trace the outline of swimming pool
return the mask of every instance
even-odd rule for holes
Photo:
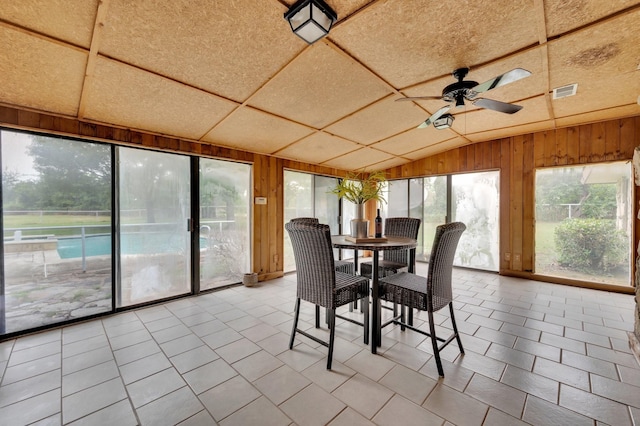
[[[144,254],[175,253],[183,250],[186,244],[185,240],[174,234],[158,233],[130,233],[121,235],[121,254]],[[85,236],[85,257],[111,255],[111,235],[100,234],[102,235]],[[72,237],[70,238],[59,238],[57,241],[57,251],[61,259],[78,258],[82,257],[82,237]],[[200,249],[207,249],[209,243],[207,237],[200,237]]]

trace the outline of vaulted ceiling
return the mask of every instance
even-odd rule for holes
[[[309,46],[295,36],[282,16],[294,0],[136,0],[3,0],[0,5],[0,104],[223,146],[343,169],[384,169],[470,143],[547,129],[640,114],[640,0],[562,0],[326,0],[339,16],[329,36]],[[440,100],[394,102],[404,96],[440,95],[445,86],[455,81],[450,72],[459,67],[470,67],[468,79],[482,82],[519,66],[533,75],[483,94],[487,98],[524,106],[513,116],[471,105],[450,110],[456,118],[451,129],[415,128],[447,102]],[[552,100],[552,88],[578,83],[576,96]]]

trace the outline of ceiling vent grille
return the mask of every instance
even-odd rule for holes
[[[553,89],[553,99],[559,99],[575,95],[577,90],[577,84],[570,84],[572,85],[568,85],[556,88]]]

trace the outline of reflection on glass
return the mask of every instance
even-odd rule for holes
[[[418,251],[418,259],[428,261],[430,255],[436,227],[446,222],[447,208],[447,180],[446,176],[433,177],[423,178],[422,207],[423,212],[421,229],[422,249]]]
[[[452,199],[453,221],[463,222],[467,228],[460,240],[456,254],[454,265],[470,267],[494,271],[498,271],[499,267],[499,171],[452,175]]]
[[[631,165],[628,161],[605,164],[565,167],[537,170],[535,188],[536,205],[535,218],[535,273],[607,284],[630,285],[632,242],[632,216]]]
[[[251,252],[250,247],[251,165],[211,159],[200,159],[200,289],[205,290],[242,281],[243,274],[250,271]]]
[[[120,174],[120,208],[121,282],[119,288],[118,306],[128,306],[190,292],[190,234],[188,230],[188,219],[190,215],[190,162],[188,157],[144,150],[125,148],[119,148]]]
[[[0,294],[0,302],[5,304],[0,321],[0,334],[15,332],[110,311],[112,306],[111,235],[111,158],[109,146],[2,130],[0,134],[2,163],[2,194],[4,242],[4,294]]]
[[[313,192],[313,175],[309,174],[284,170],[284,222],[287,223],[292,219],[298,217],[314,217],[313,206],[314,195]],[[284,271],[289,272],[295,270],[295,261],[291,244],[288,233],[284,231]]]

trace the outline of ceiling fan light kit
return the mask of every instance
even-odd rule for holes
[[[337,14],[323,0],[300,0],[291,6],[289,10],[283,16],[289,23],[293,32],[307,43],[311,44],[328,34],[332,26],[337,21]]]
[[[453,115],[449,114],[444,114],[433,122],[434,127],[439,130],[444,129],[450,128],[455,118]]]
[[[441,96],[428,96],[408,97],[397,99],[397,101],[439,99],[450,103],[450,105],[443,107],[434,113],[424,122],[417,127],[423,128],[428,126],[433,123],[436,128],[441,129],[450,127],[453,121],[453,116],[446,114],[452,106],[460,108],[465,106],[465,100],[472,102],[475,106],[496,111],[501,113],[512,114],[522,109],[522,106],[512,104],[485,98],[477,98],[478,95],[498,87],[514,82],[531,75],[531,72],[521,68],[514,69],[480,84],[475,81],[464,80],[469,71],[469,68],[461,68],[454,70],[452,74],[458,81],[447,86],[443,90]],[[444,120],[445,114],[451,117],[450,121]]]

